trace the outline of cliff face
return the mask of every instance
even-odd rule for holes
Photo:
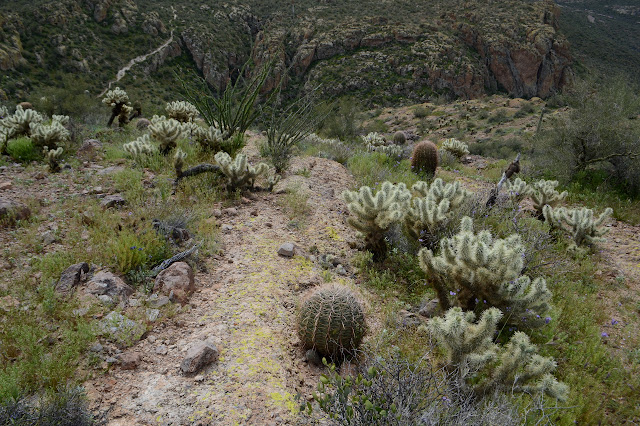
[[[38,21],[38,26],[25,31],[16,15],[0,15],[0,70],[14,70],[21,64],[48,69],[58,64],[92,76],[103,87],[106,75],[114,75],[121,63],[152,49],[173,34],[173,42],[143,63],[140,68],[151,77],[167,63],[177,57],[188,58],[211,86],[220,89],[237,74],[250,57],[256,66],[274,60],[277,68],[264,87],[268,91],[280,85],[308,89],[321,85],[328,96],[351,94],[375,103],[402,100],[423,101],[442,93],[470,99],[500,90],[518,97],[545,97],[559,90],[571,80],[571,59],[567,42],[557,30],[557,11],[553,0],[531,2],[524,0],[442,0],[421,6],[407,0],[385,0],[382,5],[372,0],[341,4],[311,2],[291,19],[289,8],[273,11],[256,0],[246,0],[243,5],[222,3],[214,6],[175,2],[167,6],[163,0],[63,0],[56,2],[42,1],[29,18]],[[22,32],[30,37],[41,32],[48,38],[45,43],[35,43],[26,53],[21,41]]]

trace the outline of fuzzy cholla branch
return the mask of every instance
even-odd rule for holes
[[[460,159],[465,156],[469,155],[468,145],[454,138],[449,138],[444,141],[441,146],[441,150],[447,151],[448,152],[458,159]]]
[[[255,179],[268,171],[268,165],[262,162],[255,167],[253,167],[248,163],[247,156],[243,154],[239,154],[232,160],[228,153],[223,152],[219,152],[214,157],[222,172],[227,178],[227,189],[230,191],[247,187],[253,188],[255,183]]]
[[[527,197],[533,195],[534,189],[530,186],[523,180],[517,177],[512,183],[510,179],[505,181],[505,186],[508,193],[511,199],[514,203],[518,203]]]
[[[129,121],[129,114],[134,110],[130,105],[128,94],[123,90],[118,87],[117,88],[108,91],[102,101],[106,105],[110,106],[112,110],[111,116],[108,122],[107,126],[111,126],[115,118],[118,117],[118,122],[120,127],[124,126]]]
[[[595,218],[593,210],[587,208],[573,209],[568,209],[561,207],[555,209],[548,205],[544,205],[543,212],[546,221],[547,221],[554,227],[562,229],[571,234],[574,241],[575,246],[579,246],[584,245],[591,246],[596,243],[606,241],[602,237],[608,233],[608,229],[602,227],[603,222],[614,212],[611,208],[607,208],[599,217]]]
[[[194,133],[194,137],[196,141],[200,147],[203,151],[212,152],[218,152],[221,150],[223,142],[228,138],[228,134],[222,132],[214,126],[210,126],[206,129],[201,127],[196,131]]]
[[[468,310],[473,310],[480,301],[491,307],[496,307],[507,314],[504,322],[524,327],[537,327],[544,324],[543,315],[548,310],[551,296],[544,279],[538,278],[532,281],[529,277],[519,275],[523,269],[524,249],[519,235],[514,234],[506,239],[494,239],[489,231],[484,231],[474,234],[472,220],[468,217],[463,217],[460,232],[452,238],[445,238],[440,241],[440,254],[436,257],[432,251],[424,248],[419,252],[420,266],[431,277],[443,310],[450,308],[449,293],[457,294],[458,303]]]
[[[68,130],[62,125],[60,121],[54,120],[49,125],[45,125],[38,123],[30,123],[30,129],[31,139],[34,146],[37,148],[46,146],[51,147],[56,147],[69,139],[70,134]]]
[[[554,207],[566,198],[569,192],[565,191],[560,193],[555,189],[558,185],[558,181],[552,181],[540,180],[533,184],[530,196],[534,203],[534,207],[538,217],[543,217],[543,206],[548,205]]]
[[[49,150],[48,146],[43,146],[43,153],[47,160],[48,165],[50,173],[56,173],[61,170],[60,166],[59,161],[63,152],[63,147],[58,147],[57,149],[53,149]]]
[[[24,135],[30,136],[32,130],[31,125],[39,124],[44,121],[44,117],[36,111],[32,109],[23,110],[22,106],[18,105],[13,115],[6,117],[2,122],[2,126],[8,129],[7,135],[9,135],[8,139]]]
[[[434,318],[429,322],[428,329],[445,349],[448,363],[457,370],[461,377],[472,390],[479,394],[487,394],[497,389],[509,390],[514,392],[543,393],[560,400],[565,400],[569,391],[566,385],[557,381],[550,373],[557,367],[553,358],[546,358],[538,355],[536,347],[530,343],[529,337],[524,332],[516,332],[505,346],[501,347],[492,341],[502,314],[499,309],[493,308],[484,311],[479,321],[475,323],[475,314],[456,307],[448,310],[443,318]]]
[[[403,182],[395,185],[387,181],[383,183],[381,188],[375,195],[370,187],[364,186],[358,191],[346,191],[342,193],[342,198],[347,202],[347,206],[351,215],[348,219],[348,223],[366,237],[366,248],[372,252],[376,258],[383,258],[386,251],[386,244],[384,240],[384,233],[391,225],[402,221],[409,206],[411,194]]]
[[[188,102],[184,101],[175,101],[167,104],[165,108],[169,117],[178,121],[182,123],[193,122],[198,115],[198,111],[194,105]]]
[[[176,173],[177,177],[181,177],[183,173],[184,161],[188,155],[178,147],[174,156],[174,166]]]
[[[133,157],[138,158],[144,155],[150,155],[158,151],[157,149],[151,142],[148,134],[146,134],[131,142],[127,143],[123,145],[123,149]]]
[[[461,206],[469,198],[470,193],[461,187],[460,182],[456,182],[449,184],[444,184],[441,178],[436,178],[430,186],[427,182],[420,181],[412,186],[412,190],[422,196],[422,198],[413,198],[411,207],[408,210],[404,220],[405,228],[410,236],[416,239],[421,238],[425,233],[435,237],[438,232],[438,228],[444,225],[451,219],[453,212]]]
[[[149,130],[152,137],[160,142],[159,149],[161,154],[166,155],[174,149],[177,145],[177,140],[183,137],[183,129],[181,123],[174,119],[165,119],[163,120],[158,118],[155,122],[152,119],[152,123],[149,127]]]

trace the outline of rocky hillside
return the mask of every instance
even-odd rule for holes
[[[375,103],[396,103],[401,99],[424,102],[430,97],[441,94],[472,99],[488,92],[503,91],[518,97],[547,97],[571,80],[571,58],[567,41],[558,31],[558,10],[553,1],[442,0],[419,5],[407,0],[342,2],[333,1],[313,2],[305,0],[288,3],[245,0],[199,4],[183,2],[124,0],[41,0],[32,2],[21,1],[0,7],[0,67],[4,74],[0,97],[14,101],[28,99],[38,94],[40,88],[49,85],[64,86],[66,75],[73,74],[74,85],[81,84],[93,94],[99,94],[128,62],[167,43],[166,47],[132,67],[120,83],[128,88],[146,86],[146,97],[170,99],[176,94],[173,72],[176,64],[195,69],[214,87],[219,88],[236,75],[243,63],[251,57],[257,64],[276,59],[276,71],[266,87],[273,87],[282,79],[293,92],[322,84],[327,95],[355,95]]]

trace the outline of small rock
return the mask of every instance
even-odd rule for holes
[[[42,241],[45,246],[55,243],[57,240],[54,234],[50,231],[45,231],[41,236]]]
[[[141,362],[141,357],[140,353],[136,352],[130,352],[132,353],[127,353],[119,355],[120,367],[124,370],[134,370],[138,367]]]
[[[101,151],[103,146],[99,140],[93,139],[86,139],[77,151],[77,158],[91,160],[95,159],[99,151]]]
[[[12,188],[12,182],[8,181],[3,181],[5,182],[0,182],[0,190],[8,190]]]
[[[102,333],[116,343],[125,346],[131,346],[140,339],[146,330],[144,325],[132,320],[125,316],[115,311],[111,312],[100,321],[99,326]]]
[[[348,273],[342,264],[338,264],[336,268],[336,273],[340,275],[344,276],[348,275]]]
[[[170,301],[169,297],[165,296],[159,296],[156,294],[154,294],[147,299],[147,303],[149,307],[157,309],[170,303]]]
[[[125,300],[134,293],[134,289],[128,285],[120,278],[108,271],[100,271],[94,275],[92,279],[87,283],[86,292],[97,296],[102,295],[108,295],[114,299]]]
[[[204,380],[204,376],[202,375],[197,375],[196,377],[195,375],[194,381],[197,382],[203,382]]]
[[[305,355],[305,359],[310,363],[313,365],[317,366],[321,366],[323,365],[322,360],[318,352],[312,349],[310,349],[306,351]]]
[[[232,226],[228,224],[223,224],[221,228],[222,231],[226,233],[231,232],[229,231],[233,230],[233,226]]]
[[[160,310],[158,309],[147,309],[146,312],[147,320],[150,322],[154,322],[159,318],[160,314]]]
[[[0,198],[0,224],[14,224],[18,220],[26,220],[31,216],[31,212],[29,208],[24,205],[8,199]]]
[[[136,128],[139,130],[142,130],[147,128],[151,124],[150,120],[149,120],[145,118],[139,118],[136,124]]]
[[[141,301],[138,299],[130,298],[128,301],[128,305],[131,307],[137,307],[141,306]]]
[[[238,213],[237,209],[232,207],[231,208],[227,208],[223,210],[223,214],[230,216],[236,216]]]
[[[165,355],[168,353],[168,349],[166,345],[162,344],[158,346],[157,346],[155,350],[155,353],[159,355]]]
[[[215,209],[212,211],[212,215],[217,218],[221,217],[222,215],[222,210],[218,209]]]
[[[118,359],[114,357],[109,357],[104,361],[108,364],[116,364],[118,363]]]
[[[106,295],[99,295],[98,298],[104,305],[109,307],[113,305],[114,304],[114,300],[109,296],[105,294]]]
[[[56,292],[63,294],[67,294],[71,291],[84,280],[86,275],[89,271],[89,266],[86,262],[81,262],[70,266],[66,269],[63,272],[55,287]]]
[[[94,222],[94,215],[92,212],[88,211],[84,211],[82,214],[82,220],[83,224],[88,225],[92,225]]]
[[[427,318],[431,318],[437,315],[439,308],[439,303],[438,299],[431,299],[433,300],[428,301],[421,306],[418,313],[422,316]]]
[[[6,312],[8,312],[15,308],[19,308],[20,304],[19,300],[10,295],[8,295],[1,298],[0,299],[0,309]]]
[[[153,291],[162,293],[166,295],[173,295],[172,301],[178,301],[183,304],[187,303],[190,295],[196,290],[194,276],[192,268],[185,262],[176,262],[166,269],[159,273],[156,278]]]
[[[242,196],[241,201],[243,204],[247,204],[251,203],[251,200],[245,197],[243,197]]]
[[[250,214],[252,215],[250,216],[258,216],[258,214],[259,214],[257,209],[253,210],[252,210]]]
[[[408,327],[414,327],[418,326],[422,324],[422,322],[419,317],[415,313],[409,312],[405,310],[402,310],[398,313],[399,321],[403,326]]]
[[[102,169],[98,170],[97,174],[100,175],[106,175],[113,174],[124,171],[125,169],[124,167],[120,166],[112,166]]]
[[[270,222],[266,222],[265,225],[265,227],[270,228],[272,228],[273,224]]]
[[[103,209],[106,209],[126,204],[126,200],[119,194],[115,194],[113,195],[109,195],[104,197],[100,203]]]
[[[187,353],[181,364],[181,370],[186,374],[192,374],[196,373],[209,364],[218,360],[219,354],[218,350],[215,345],[209,342],[197,342]]]
[[[294,256],[295,250],[295,245],[292,243],[284,243],[279,248],[277,253],[282,256],[290,258]]]
[[[103,351],[104,347],[98,342],[96,342],[90,347],[90,351],[93,352],[98,353]]]

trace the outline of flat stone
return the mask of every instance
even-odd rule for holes
[[[4,182],[0,182],[0,190],[8,190],[12,188],[12,182],[8,181],[2,181]]]
[[[422,316],[428,318],[432,318],[438,314],[440,308],[439,304],[439,300],[437,298],[426,302],[421,306],[418,313]]]
[[[162,344],[158,346],[157,346],[155,350],[155,353],[159,355],[165,355],[168,353],[168,349],[166,345]]]
[[[98,342],[97,342],[91,346],[89,350],[92,352],[98,353],[103,351],[104,347]]]
[[[232,208],[227,208],[223,210],[223,214],[230,216],[235,216],[238,214],[238,210],[236,208],[230,207]]]
[[[147,305],[151,308],[156,308],[156,309],[166,305],[170,303],[170,301],[169,297],[165,296],[152,295],[152,296],[147,299]]]
[[[106,306],[110,307],[110,306],[114,305],[114,300],[109,296],[105,294],[101,295],[99,295],[98,298],[102,304],[103,303]]]
[[[399,322],[406,327],[416,327],[422,324],[422,321],[417,314],[403,310],[398,313],[399,318]]]
[[[99,175],[105,175],[114,174],[125,170],[125,168],[121,166],[111,166],[100,170],[96,173]]]
[[[221,228],[222,231],[227,233],[233,230],[233,226],[227,224],[223,224]]]
[[[279,248],[277,253],[282,256],[290,258],[294,256],[295,250],[295,245],[292,243],[284,243]]]
[[[98,296],[103,295],[107,295],[114,299],[125,300],[134,293],[134,289],[128,285],[121,279],[109,271],[100,271],[94,275],[92,279],[87,283],[86,292]]]
[[[22,204],[5,198],[0,198],[0,224],[12,224],[19,220],[26,220],[31,216],[31,212],[29,208]]]
[[[180,366],[181,370],[186,374],[193,374],[198,372],[206,366],[218,360],[219,354],[217,347],[212,342],[198,342],[188,351]]]
[[[61,294],[67,294],[80,284],[86,277],[86,275],[89,271],[89,265],[85,262],[81,262],[70,266],[63,271],[60,278],[55,286],[55,291]]]
[[[141,354],[137,352],[130,352],[128,353],[121,354],[118,356],[120,363],[121,369],[126,370],[133,370],[137,369],[141,362]]]
[[[42,241],[45,246],[55,243],[57,239],[53,232],[49,231],[45,231],[41,236]]]
[[[101,204],[102,208],[106,209],[124,205],[125,203],[126,205],[126,200],[119,194],[113,194],[115,195],[110,195],[106,196],[102,199]]]
[[[147,309],[146,312],[147,320],[151,322],[154,322],[159,318],[160,314],[160,310],[158,309]]]

